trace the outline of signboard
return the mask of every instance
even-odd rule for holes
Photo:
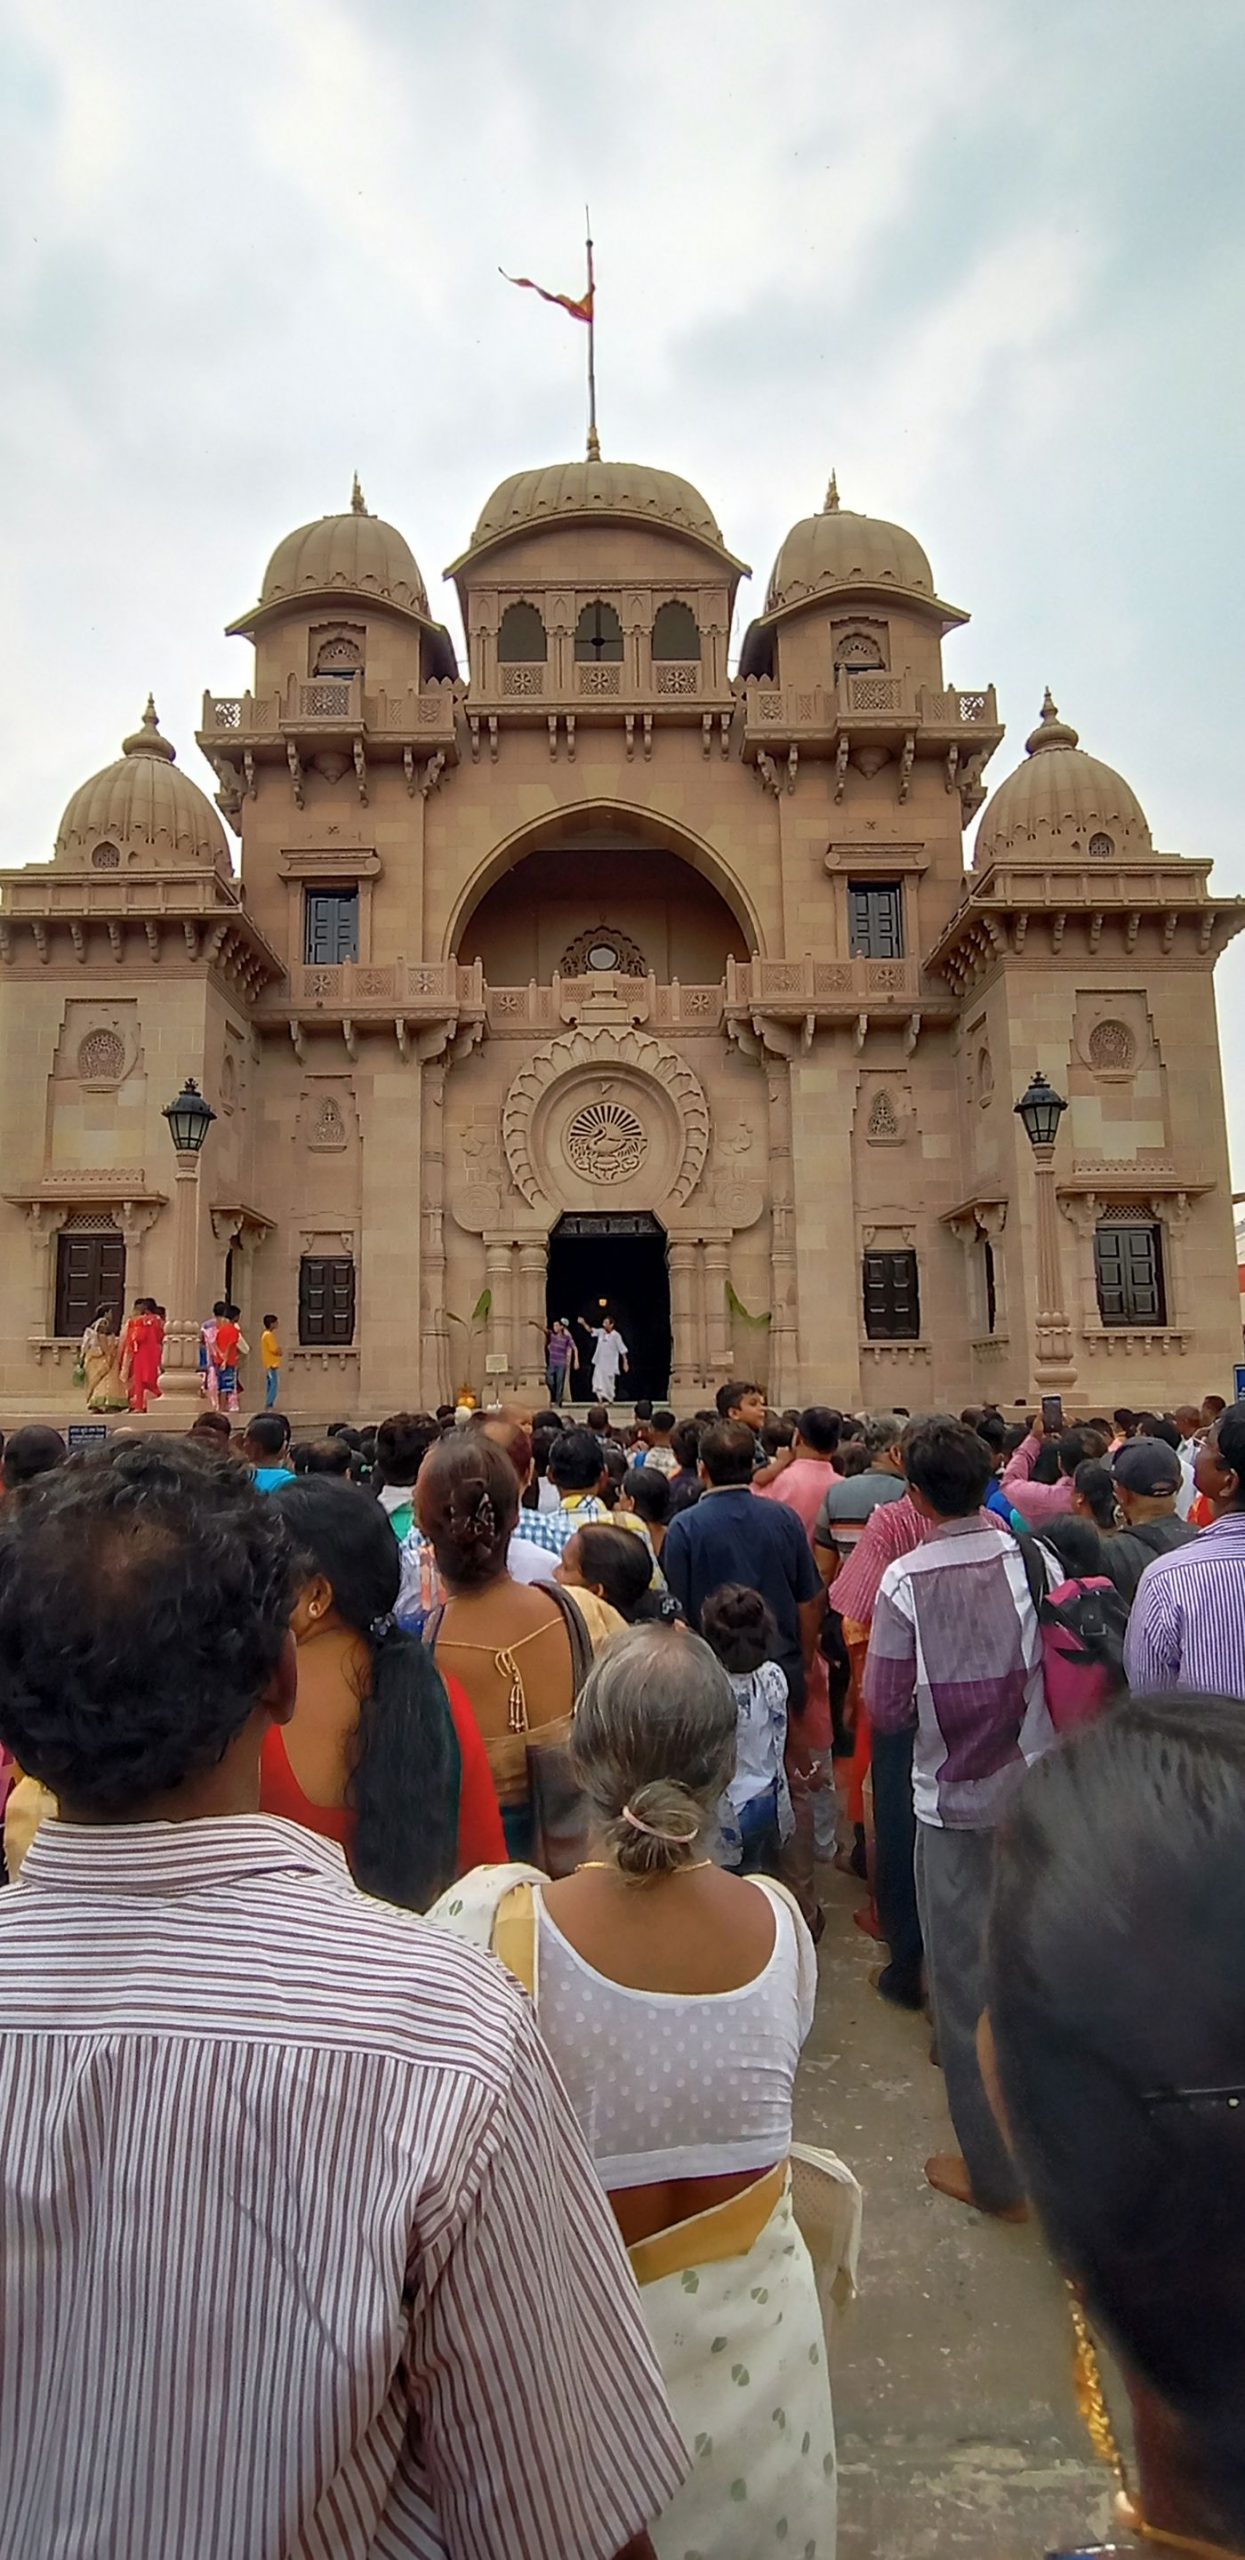
[[[1239,1401],[1245,1400],[1245,1364],[1237,1364],[1234,1369],[1234,1400]]]
[[[101,1421],[74,1422],[68,1425],[66,1436],[69,1453],[82,1452],[97,1452],[106,1444],[109,1437],[109,1426]]]
[[[503,1375],[508,1371],[509,1363],[506,1355],[503,1351],[487,1354],[485,1361],[485,1370],[488,1375]]]

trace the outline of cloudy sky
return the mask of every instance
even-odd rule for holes
[[[579,291],[586,195],[598,244],[600,421],[606,450],[693,477],[761,586],[786,526],[820,503],[833,462],[845,503],[910,524],[930,550],[941,592],[974,614],[947,654],[954,680],[996,682],[1009,728],[994,776],[1015,762],[1047,681],[1085,743],[1130,776],[1162,847],[1215,857],[1219,887],[1245,894],[1240,798],[1242,532],[1245,6],[1222,0],[894,0],[883,10],[849,0],[474,0],[216,0],[208,12],[162,0],[0,0],[0,319],[8,376],[0,414],[4,509],[6,863],[46,856],[68,790],[115,753],[150,687],[188,768],[211,787],[192,740],[202,688],[240,689],[250,654],[221,630],[253,598],[268,550],[294,524],[347,503],[352,471],[412,542],[432,589],[499,477],[582,449],[582,331],[500,280],[498,265]],[[1245,937],[1218,977],[1239,1181],[1245,1184]]]

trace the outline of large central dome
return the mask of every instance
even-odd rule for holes
[[[725,554],[722,531],[701,493],[680,475],[651,466],[588,458],[520,472],[501,482],[487,501],[476,524],[466,558],[509,536],[541,525],[595,519],[659,525],[688,535]]]

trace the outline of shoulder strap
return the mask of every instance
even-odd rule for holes
[[[586,1623],[571,1596],[561,1585],[551,1582],[541,1582],[534,1586],[555,1602],[563,1619],[571,1649],[573,1690],[577,1699],[592,1663],[592,1647]]]
[[[1041,1618],[1049,1587],[1041,1548],[1030,1532],[1018,1534],[1017,1541],[1023,1563],[1030,1596],[1036,1613]]]
[[[531,1997],[535,1996],[536,1970],[536,1914],[533,1887],[529,1882],[512,1888],[499,1904],[494,1922],[493,1951]]]

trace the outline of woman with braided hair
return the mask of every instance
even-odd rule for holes
[[[427,1650],[395,1621],[401,1558],[385,1514],[365,1490],[325,1475],[308,1475],[288,1482],[269,1497],[282,1512],[299,1556],[299,1588],[291,1623],[298,1647],[298,1696],[292,1723],[270,1726],[263,1748],[261,1810],[285,1816],[341,1844],[359,1888],[389,1902],[421,1911],[458,1873],[506,1854],[495,1792],[471,1703],[456,1681],[443,1679]]]
[[[425,1621],[423,1636],[443,1672],[452,1671],[466,1691],[479,1723],[501,1806],[508,1852],[517,1859],[531,1854],[532,1818],[527,1759],[528,1742],[544,1727],[566,1726],[596,1646],[623,1627],[623,1620],[605,1601],[587,1590],[563,1591],[551,1580],[523,1585],[508,1570],[508,1546],[519,1515],[520,1480],[505,1450],[482,1430],[464,1430],[443,1439],[430,1450],[420,1471],[415,1496],[418,1525],[433,1549],[446,1600]]]

